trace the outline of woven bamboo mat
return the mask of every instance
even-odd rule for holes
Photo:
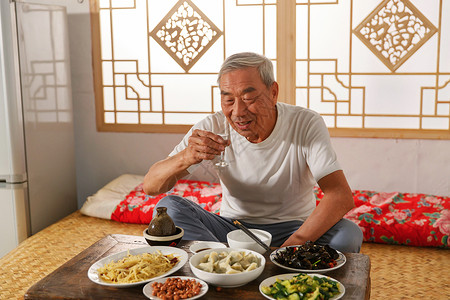
[[[28,288],[98,240],[109,234],[119,234],[140,235],[147,225],[128,224],[84,216],[77,211],[29,238],[8,254],[0,259],[0,299],[22,299]],[[364,243],[361,252],[368,255],[371,260],[371,299],[450,299],[450,276],[448,272],[448,268],[450,261],[450,251],[442,249],[398,246]]]
[[[23,242],[15,249],[0,259],[0,299],[22,299],[27,290],[35,283],[46,276],[79,253],[93,244],[100,239],[109,234],[124,234],[141,236],[143,231],[148,226],[144,225],[129,224],[85,216],[78,211],[32,236]]]
[[[429,299],[446,300],[450,299],[450,275],[449,271],[450,261],[450,250],[446,249],[389,245],[369,243],[363,243],[361,253],[369,255],[371,262],[371,299]]]

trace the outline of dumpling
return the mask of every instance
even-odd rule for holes
[[[253,261],[250,255],[246,255],[240,262],[244,269],[248,268],[248,267]]]
[[[258,266],[258,264],[254,262],[252,263],[248,266],[249,267],[245,269],[245,273],[246,272],[256,269]]]
[[[230,257],[230,261],[232,265],[233,263],[238,262],[242,260],[244,256],[243,257],[243,253],[236,251],[231,251],[228,256]]]
[[[212,261],[210,259],[208,262],[204,262],[199,264],[198,267],[200,269],[207,272],[213,272],[214,270],[214,265]]]
[[[259,259],[254,255],[250,253],[246,255],[245,255],[241,261],[240,262],[244,269],[246,269],[253,263],[257,263],[259,266]]]
[[[237,262],[233,264],[232,263],[231,268],[240,272],[243,272],[244,270],[243,266],[238,262]]]
[[[228,256],[222,259],[215,264],[215,271],[219,273],[226,273],[229,268],[231,264],[230,261],[231,261],[231,257],[229,254]]]
[[[218,261],[219,259],[219,255],[218,253],[213,251],[214,252],[211,252],[209,256],[209,260],[210,260],[214,263]]]
[[[218,255],[217,252],[213,252],[215,251],[211,252],[207,254],[205,254],[202,258],[200,262],[204,263],[209,261],[211,257],[217,256]]]
[[[222,259],[228,256],[229,254],[229,253],[224,251],[220,253],[219,254],[219,259]]]
[[[204,256],[201,260],[199,266],[198,264],[198,268],[207,272],[214,272],[214,263],[218,258],[218,253],[213,251],[213,252],[204,255]]]

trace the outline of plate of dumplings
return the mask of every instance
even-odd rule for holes
[[[265,266],[266,261],[263,255],[255,251],[243,249],[223,248],[218,248],[200,252],[191,257],[189,264],[194,275],[210,284],[223,287],[234,287],[241,286],[257,278],[262,272]]]

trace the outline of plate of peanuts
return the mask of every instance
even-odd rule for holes
[[[166,277],[153,280],[149,282],[144,286],[143,291],[144,294],[147,298],[155,300],[167,300],[190,299],[190,300],[199,298],[206,294],[208,290],[208,284],[202,280],[194,277],[182,276],[173,276],[171,277]]]

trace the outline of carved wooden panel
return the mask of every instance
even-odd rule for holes
[[[189,0],[180,0],[152,31],[150,36],[154,38],[161,46],[186,72],[192,67],[222,34],[222,33],[214,24],[194,3]]]
[[[251,51],[262,53],[275,60],[276,56],[276,1],[246,0],[234,1],[224,0],[91,0],[92,33],[97,119],[97,128],[102,131],[184,132],[193,124],[209,114],[220,110],[220,95],[217,85],[217,73],[225,57],[240,51]]]
[[[332,135],[339,136],[395,137],[406,138],[450,138],[450,3],[443,1],[399,0],[378,0],[356,1],[352,0],[326,1],[298,1],[296,14],[297,22],[296,34],[297,40],[296,69],[296,104],[314,109],[324,117]]]
[[[95,87],[98,129],[109,131],[185,132],[196,122],[208,114],[220,110],[220,97],[216,82],[217,72],[226,57],[239,51],[252,51],[264,54],[273,60],[281,89],[279,101],[307,107],[319,112],[324,118],[332,136],[412,138],[450,138],[450,30],[450,2],[441,0],[285,0],[281,1],[269,0],[91,0]]]

